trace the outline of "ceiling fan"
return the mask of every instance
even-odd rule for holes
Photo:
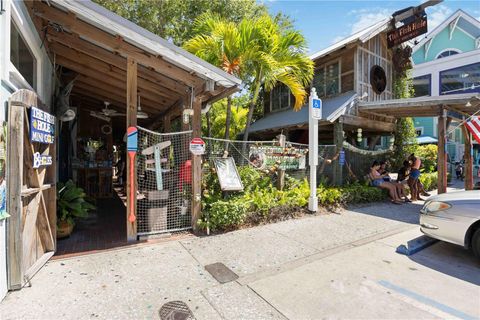
[[[111,121],[111,117],[120,116],[126,116],[126,114],[124,113],[120,113],[117,111],[111,108],[109,108],[110,102],[104,100],[105,108],[98,112],[96,111],[91,111],[90,114],[93,117],[109,122]],[[140,96],[138,96],[138,101],[137,118],[140,119],[147,119],[150,117],[149,116],[146,112],[142,111],[140,104]]]
[[[111,121],[111,117],[120,116],[125,116],[125,114],[124,113],[120,113],[117,111],[111,108],[109,108],[110,102],[106,101],[104,101],[104,103],[105,107],[100,111],[90,111],[90,116],[109,122]]]

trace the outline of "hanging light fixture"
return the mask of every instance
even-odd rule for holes
[[[357,142],[360,142],[358,143],[362,142],[362,130],[363,129],[359,128],[357,130]]]
[[[138,100],[137,117],[139,119],[145,119],[149,118],[148,114],[144,112],[141,109],[140,100],[141,98],[139,94],[138,96]]]

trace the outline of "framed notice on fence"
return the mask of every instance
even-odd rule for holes
[[[243,191],[243,186],[234,160],[231,156],[227,158],[216,158],[213,160],[214,162],[220,184],[221,190],[224,191]]]

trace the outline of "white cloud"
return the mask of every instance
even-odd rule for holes
[[[436,27],[441,23],[447,19],[453,12],[453,10],[448,7],[444,5],[440,4],[441,5],[436,5],[428,8],[426,9],[428,22],[428,27],[429,31],[433,30]]]
[[[391,14],[390,10],[382,8],[371,8],[373,9],[352,10],[348,15],[356,15],[356,20],[351,26],[351,34],[355,33],[364,29],[390,16]]]

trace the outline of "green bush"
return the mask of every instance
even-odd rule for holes
[[[241,226],[245,220],[250,207],[250,203],[241,198],[234,198],[236,199],[223,200],[219,200],[209,206],[207,213],[198,223],[201,228],[205,228],[209,227],[212,231],[232,229]]]
[[[299,180],[286,175],[284,191],[275,188],[268,173],[260,171],[248,166],[239,167],[238,171],[244,187],[244,192],[230,193],[224,197],[220,189],[216,172],[206,165],[204,169],[202,207],[203,216],[199,221],[199,226],[203,228],[209,227],[211,231],[222,230],[231,230],[252,222],[257,224],[274,221],[279,218],[279,212],[286,217],[293,217],[292,212],[302,211],[299,209],[307,206],[310,190],[307,179]],[[321,185],[317,190],[319,205],[325,207],[333,207],[348,204],[378,201],[386,198],[385,193],[380,189],[356,183],[342,187],[329,187]]]
[[[419,146],[418,147],[415,154],[422,160],[423,170],[423,172],[428,173],[435,172],[436,170],[438,151],[438,146],[436,145],[431,144],[427,145],[423,145]]]
[[[437,188],[438,182],[438,174],[437,172],[433,172],[431,173],[423,173],[420,177],[419,179],[423,186],[425,190],[429,191]]]

